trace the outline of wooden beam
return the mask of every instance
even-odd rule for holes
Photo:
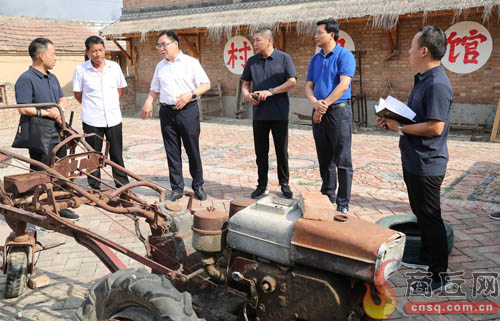
[[[191,50],[191,53],[192,51],[194,57],[198,59],[200,58],[200,54],[198,50],[193,45],[185,35],[182,35],[181,37]]]
[[[123,47],[116,41],[118,40],[113,39],[113,41],[124,55],[131,61],[132,61],[132,58],[131,57],[125,49],[123,49]]]
[[[195,43],[196,49],[198,53],[198,58],[200,61],[201,63],[201,54],[200,39],[200,35],[199,31],[196,35],[195,39]]]

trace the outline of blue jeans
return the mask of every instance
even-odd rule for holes
[[[321,192],[332,200],[335,200],[337,205],[348,208],[350,200],[353,175],[353,171],[351,155],[352,127],[352,111],[349,105],[336,108],[330,106],[319,124],[313,123],[313,132],[319,164],[322,181]],[[337,188],[337,179],[338,181],[338,191]]]

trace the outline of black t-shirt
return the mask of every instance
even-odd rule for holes
[[[296,72],[291,57],[287,54],[276,49],[273,52],[269,57],[265,58],[259,53],[249,58],[244,68],[241,79],[245,81],[252,81],[253,85],[253,91],[266,90],[280,86],[290,78],[296,78]],[[288,120],[289,116],[289,94],[287,92],[273,95],[269,97],[264,101],[253,107],[253,120]]]
[[[445,174],[449,157],[448,153],[447,142],[450,124],[450,114],[453,97],[452,89],[448,78],[442,66],[438,66],[429,70],[422,74],[415,75],[414,80],[414,87],[411,93],[408,101],[408,105],[416,114],[414,120],[418,123],[433,120],[443,121],[445,124],[444,130],[440,136],[430,137],[417,136],[408,134],[401,136],[399,144],[402,160],[403,167],[412,174],[423,176],[437,176]]]
[[[59,103],[60,98],[65,97],[57,77],[52,73],[48,72],[46,75],[31,66],[30,66],[28,70],[21,75],[16,82],[15,87],[16,104],[57,103]],[[52,135],[54,139],[52,143],[56,143],[58,142],[56,126],[54,127]],[[42,109],[51,109],[53,106],[45,107]]]

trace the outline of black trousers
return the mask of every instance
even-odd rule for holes
[[[125,168],[122,153],[123,148],[122,123],[111,127],[95,127],[82,122],[84,132],[88,134],[94,133],[106,139],[109,143],[109,155],[111,161]],[[112,169],[112,174],[115,180],[116,188],[129,183],[128,176],[123,172],[115,168]],[[103,144],[103,140],[96,136],[85,137],[86,142],[97,152],[101,152]],[[99,188],[101,183],[92,177],[88,177],[88,184],[94,188]],[[100,170],[99,169],[91,173],[94,177],[101,178]]]
[[[36,150],[30,149],[29,148],[29,153],[30,159],[32,159],[40,162],[48,166],[50,166],[52,158],[52,151],[54,148],[58,143],[59,142],[53,142],[51,145],[50,149],[50,153],[51,154],[47,155]],[[67,151],[65,146],[62,146],[55,155],[59,158],[62,158],[66,156]],[[43,170],[39,167],[34,165],[30,165],[30,169],[33,171],[36,171]]]
[[[202,165],[199,146],[200,126],[199,112],[197,102],[195,101],[187,104],[182,110],[174,110],[169,107],[160,107],[159,113],[163,140],[167,157],[169,170],[169,177],[172,191],[179,192],[183,192],[184,186],[184,182],[182,170],[181,144],[183,144],[189,161],[189,169],[192,179],[192,189],[200,188],[204,183]]]
[[[448,258],[447,237],[444,223],[441,216],[440,199],[440,188],[445,175],[437,176],[420,176],[412,174],[403,168],[404,180],[407,187],[410,205],[413,212],[416,216],[421,236],[421,248],[420,259],[425,262],[430,262],[429,267],[429,271],[433,273],[433,278],[439,279],[439,272],[447,272],[448,262]]]
[[[254,145],[256,156],[256,162],[258,169],[258,186],[264,187],[267,186],[268,180],[268,170],[269,166],[268,162],[269,146],[269,132],[272,133],[277,161],[277,173],[280,186],[281,185],[287,185],[289,181],[288,150],[288,120],[253,120],[253,127]]]
[[[352,111],[350,105],[336,108],[330,106],[319,124],[313,123],[313,132],[317,153],[322,181],[321,192],[326,195],[331,199],[335,199],[338,206],[348,207],[350,200],[353,175],[353,171],[351,153],[352,131]],[[337,179],[338,181],[338,192],[337,189]]]

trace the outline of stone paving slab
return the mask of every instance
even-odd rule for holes
[[[500,272],[500,222],[488,219],[488,213],[500,209],[500,144],[485,142],[469,142],[468,137],[451,134],[449,142],[450,162],[442,190],[442,209],[445,220],[454,227],[455,245],[450,257],[450,271],[463,271],[465,299],[500,303],[498,296],[472,297],[473,271]],[[70,238],[56,233],[41,233],[39,240],[44,244],[66,242],[61,246],[41,253],[37,266],[51,277],[51,284],[44,288],[28,292],[22,297],[8,300],[3,297],[5,278],[0,272],[0,320],[71,320],[89,287],[98,279],[108,273],[103,264],[89,251]],[[352,151],[355,172],[350,210],[352,215],[374,222],[387,215],[411,214],[402,174],[397,134],[374,130],[364,130],[353,136]],[[255,187],[257,180],[251,121],[213,118],[202,123],[200,144],[205,178],[205,188],[209,196],[206,202],[195,201],[194,207],[212,206],[227,210],[230,199],[248,196]],[[127,168],[165,187],[169,188],[168,171],[158,119],[144,121],[136,118],[124,118],[124,157]],[[318,191],[321,183],[315,149],[310,126],[289,126],[290,185],[295,194],[307,191]],[[83,205],[75,211],[82,217],[78,224],[92,229],[141,253],[145,253],[143,246],[128,230],[133,230],[133,223],[128,219]],[[499,320],[498,315],[408,315],[403,308],[407,302],[457,300],[456,297],[406,297],[407,282],[404,274],[411,271],[403,268],[391,278],[391,284],[397,294],[398,306],[390,320]],[[270,194],[279,194],[274,148],[271,142],[269,182]],[[7,149],[12,141],[15,129],[0,130],[0,146]],[[139,188],[134,191],[148,200],[154,200],[159,196],[149,190]],[[186,191],[190,188],[191,181],[187,164],[187,156],[183,153]],[[9,230],[0,218],[0,245]],[[21,170],[12,166],[0,171],[0,176],[16,173]],[[124,263],[132,267],[142,266],[136,262],[118,253]],[[147,225],[141,224],[143,232],[147,231]],[[181,202],[184,206],[187,202],[185,197]],[[17,150],[25,155],[27,151]]]

